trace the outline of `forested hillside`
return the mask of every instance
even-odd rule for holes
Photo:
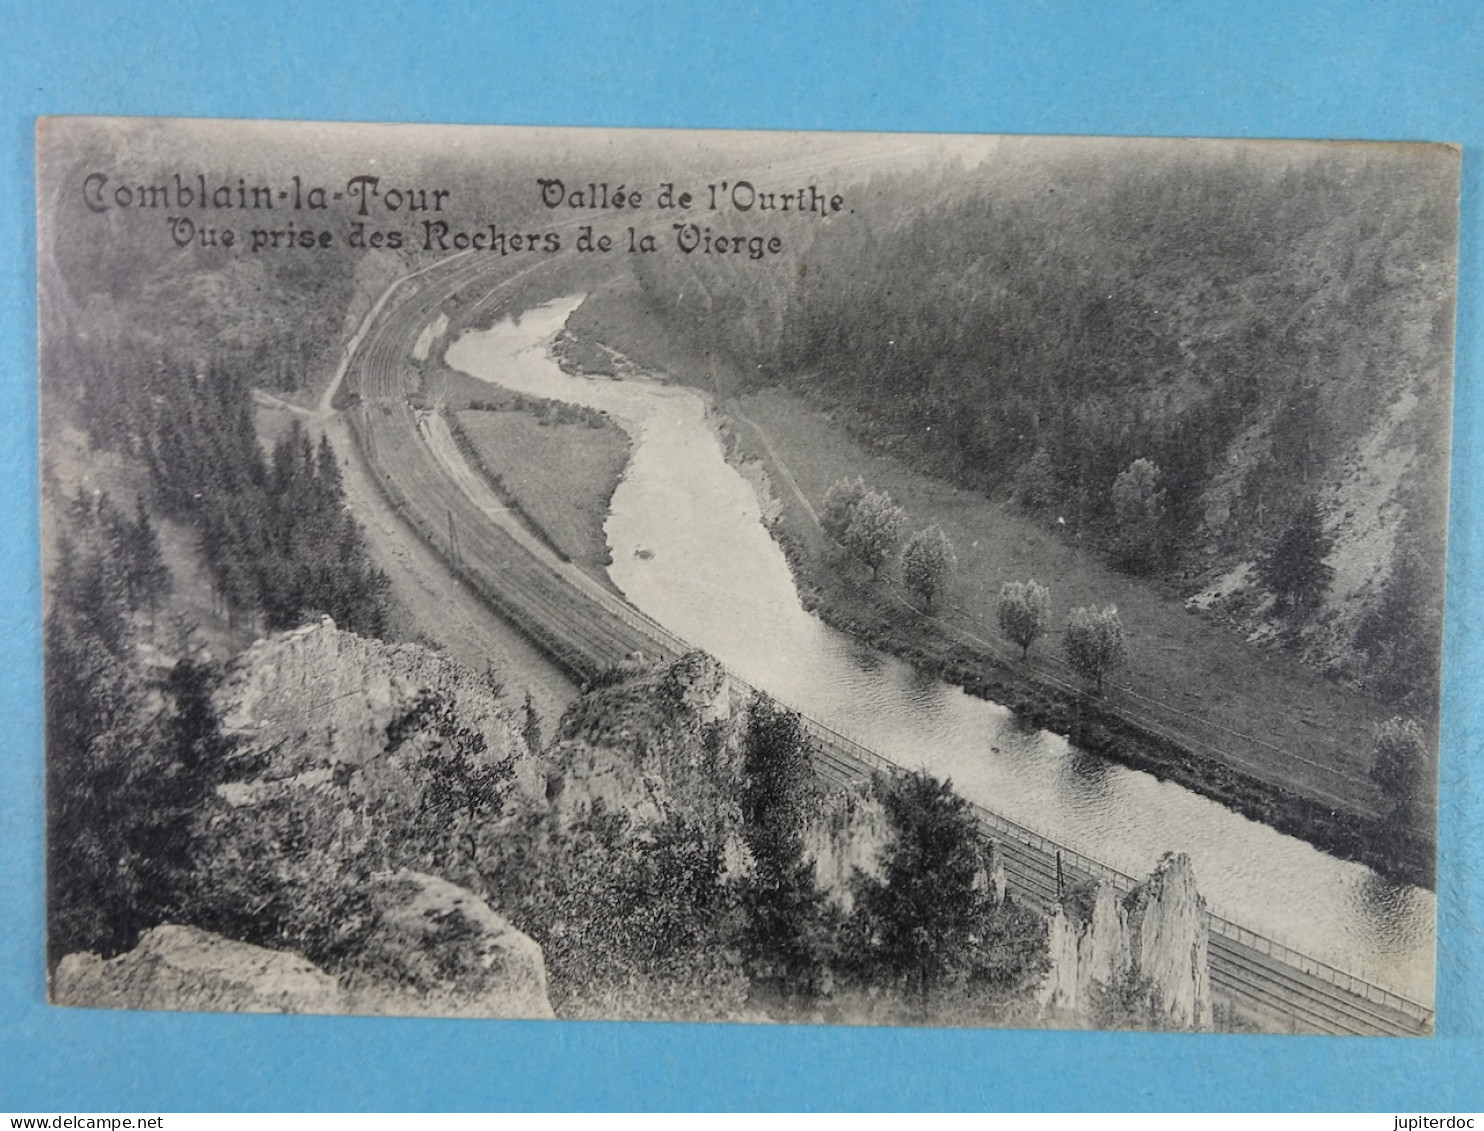
[[[765,271],[718,257],[647,257],[639,274],[649,300],[679,330],[728,350],[741,371],[796,389],[838,412],[863,437],[961,485],[1011,498],[1130,571],[1164,575],[1202,603],[1399,703],[1425,708],[1439,643],[1456,225],[1457,154],[1439,148],[1077,142],[1054,145],[1009,139],[982,166],[876,179],[855,191],[856,212],[790,231],[791,268]],[[1283,541],[1329,567],[1284,562]]]
[[[328,381],[356,325],[391,280],[445,253],[424,250],[417,236],[424,213],[357,208],[354,196],[320,212],[274,197],[243,208],[254,185],[325,187],[343,193],[351,176],[375,176],[379,187],[424,185],[442,193],[437,217],[455,225],[527,225],[542,220],[536,175],[561,169],[529,138],[524,153],[492,153],[484,161],[441,149],[436,130],[410,144],[369,126],[331,145],[314,125],[276,128],[270,145],[245,148],[214,124],[110,120],[48,124],[39,132],[39,298],[44,498],[51,551],[67,523],[61,505],[84,479],[190,530],[212,588],[211,600],[241,641],[255,632],[288,627],[324,612],[352,630],[379,635],[386,614],[386,580],[369,563],[356,522],[345,510],[335,451],[297,430],[265,455],[254,422],[254,390],[269,390],[308,405]],[[257,248],[253,230],[291,228],[333,235],[323,244]],[[58,457],[68,428],[95,454],[84,473]],[[396,227],[405,238],[396,250],[351,239],[359,221],[363,229]],[[202,207],[205,186],[220,186],[224,206]],[[178,239],[183,218],[197,238]]]

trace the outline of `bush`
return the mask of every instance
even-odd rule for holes
[[[1373,760],[1370,776],[1381,789],[1392,806],[1393,816],[1405,817],[1418,800],[1427,759],[1425,735],[1421,727],[1412,720],[1397,716],[1373,727]]]

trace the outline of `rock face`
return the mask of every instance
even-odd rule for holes
[[[510,1017],[551,1017],[541,948],[466,887],[479,879],[462,846],[486,821],[492,828],[505,807],[516,808],[524,797],[544,806],[548,784],[545,769],[491,680],[420,646],[388,644],[341,631],[326,617],[320,623],[259,640],[233,663],[214,697],[225,733],[235,739],[234,778],[216,790],[224,803],[205,826],[221,862],[212,922],[233,922],[242,906],[269,905],[281,936],[292,939],[339,931],[345,940],[333,966],[341,978],[337,1001],[304,1007],[342,1012]],[[232,933],[255,939],[272,924],[239,922]]]
[[[848,914],[854,905],[852,882],[857,871],[876,880],[882,876],[881,856],[892,835],[885,809],[863,784],[831,793],[824,800],[823,811],[804,831],[804,854],[813,862],[815,883],[841,911]]]
[[[993,897],[993,902],[997,905],[1004,904],[1006,896],[1008,883],[1003,854],[996,842],[990,842],[988,881]]]
[[[194,928],[165,923],[146,932],[135,949],[108,961],[90,953],[68,955],[61,960],[52,979],[51,996],[55,1004],[87,1007],[156,1010],[310,1013],[339,1012],[344,1008],[336,980],[303,958],[226,939]]]
[[[740,738],[746,715],[736,702],[725,669],[711,657],[694,651],[668,664],[645,664],[638,660],[623,664],[623,678],[586,695],[568,710],[546,752],[547,796],[562,826],[589,813],[600,803],[606,810],[625,812],[636,828],[655,824],[675,815],[713,832],[724,843],[740,821],[735,796],[740,786],[742,762]]]
[[[458,703],[460,721],[482,735],[492,756],[516,753],[517,782],[533,793],[543,787],[529,759],[525,759],[518,723],[493,693],[487,679],[426,648],[410,644],[388,644],[339,630],[326,616],[319,623],[258,640],[233,662],[214,698],[225,732],[247,745],[272,754],[272,761],[261,776],[278,780],[310,770],[357,767],[385,750],[387,725],[429,691]]]
[[[1210,1028],[1212,1017],[1208,957],[1208,931],[1205,901],[1197,889],[1191,861],[1185,854],[1165,855],[1148,881],[1136,890],[1127,914],[1129,939],[1137,970],[1150,981],[1158,1009],[1175,1024],[1189,1028]]]
[[[1132,1024],[1147,1022],[1173,1028],[1206,1029],[1213,1023],[1208,962],[1208,931],[1204,898],[1199,893],[1188,856],[1167,853],[1147,880],[1121,899],[1108,884],[1100,882],[1090,891],[1057,907],[1049,920],[1048,939],[1051,967],[1039,993],[1043,1010],[1086,1020]],[[1099,1008],[1116,1012],[1111,1018],[1093,1018]],[[1119,1008],[1134,1010],[1137,1015],[1117,1017]]]

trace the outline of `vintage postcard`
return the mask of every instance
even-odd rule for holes
[[[46,119],[37,132],[50,997],[58,1005],[371,1014],[1424,1035],[1433,1028],[1439,687],[1460,161],[1448,145],[537,129],[124,119]]]

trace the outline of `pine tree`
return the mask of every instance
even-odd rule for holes
[[[158,537],[141,497],[136,499],[136,517],[127,531],[127,574],[131,605],[137,608],[141,601],[147,605],[152,624],[159,600],[169,592],[172,584],[171,573],[163,558]]]
[[[1324,529],[1323,518],[1316,501],[1311,497],[1301,504],[1273,548],[1260,564],[1260,576],[1269,589],[1277,595],[1280,607],[1285,606],[1301,618],[1318,606],[1333,577],[1334,570],[1324,560],[1333,549],[1333,539]]]
[[[342,475],[327,433],[322,433],[317,453],[317,470],[318,478],[330,498],[338,497],[342,491]]]
[[[974,972],[976,955],[991,907],[984,875],[986,861],[970,805],[952,791],[951,785],[920,772],[877,781],[876,792],[886,811],[893,836],[883,858],[880,880],[857,874],[856,905],[849,932],[853,942],[851,960],[859,977],[869,982],[887,978],[921,1001],[936,989],[966,981]]]
[[[821,987],[829,932],[828,906],[815,881],[813,865],[803,853],[809,806],[817,792],[808,741],[797,714],[778,707],[765,693],[757,692],[752,700],[744,755],[742,799],[743,834],[753,861],[753,871],[742,886],[741,904],[744,915],[742,942],[744,964],[754,988],[786,1003],[813,996]]]

